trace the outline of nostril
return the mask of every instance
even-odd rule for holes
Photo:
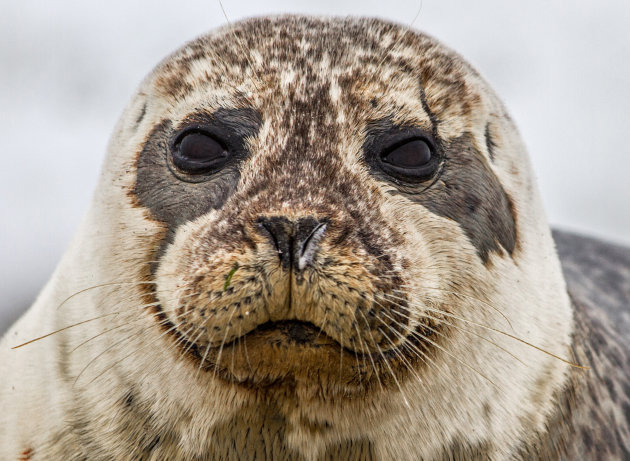
[[[319,245],[319,242],[322,238],[327,226],[327,222],[320,222],[311,232],[301,245],[299,250],[298,267],[299,270],[303,270],[307,265],[311,263]]]
[[[256,221],[261,232],[269,237],[276,249],[283,268],[287,269],[292,266],[299,270],[303,270],[307,265],[311,263],[318,247],[319,242],[323,236],[327,226],[327,220],[318,220],[312,217],[302,217],[295,221],[290,220],[283,216],[276,216],[272,217],[261,217]]]
[[[291,263],[293,240],[295,232],[293,223],[285,217],[279,216],[274,217],[263,217],[258,219],[258,223],[259,227],[263,233],[267,234],[276,249],[283,268],[287,269]]]
[[[276,235],[274,227],[265,219],[259,219],[257,223],[259,227],[272,241],[275,248],[280,252],[280,247]]]

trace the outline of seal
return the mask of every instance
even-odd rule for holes
[[[2,339],[0,442],[2,459],[58,460],[207,460],[234,459],[305,460],[575,459],[586,455],[624,458],[629,450],[627,310],[630,258],[604,273],[575,272],[578,296],[570,298],[523,144],[505,108],[484,79],[458,55],[424,34],[380,20],[284,16],[246,20],[192,41],[162,62],[143,82],[116,127],[92,206],[59,266],[33,306]],[[591,254],[568,245],[568,274]],[[629,253],[596,249],[611,264]],[[606,303],[595,296],[608,280]]]

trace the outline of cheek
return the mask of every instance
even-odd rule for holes
[[[476,249],[456,222],[450,219],[435,215],[419,204],[407,202],[405,205],[397,204],[395,214],[392,212],[392,222],[398,223],[400,234],[404,236],[404,241],[396,250],[401,260],[405,260],[405,266],[402,271],[409,286],[409,292],[416,296],[415,302],[420,304],[422,300],[430,300],[435,302],[452,301],[450,293],[457,291],[472,292],[479,286],[488,286],[489,268],[481,262]]]

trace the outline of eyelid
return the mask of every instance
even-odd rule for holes
[[[368,153],[368,158],[372,157],[371,163],[373,167],[377,168],[380,173],[385,175],[389,180],[400,186],[406,187],[415,184],[425,184],[432,181],[441,170],[441,166],[443,162],[443,157],[439,148],[433,140],[432,136],[424,131],[419,129],[402,129],[395,133],[381,137],[375,143],[385,147],[373,149],[371,157]],[[424,143],[429,151],[430,157],[426,163],[416,167],[404,167],[388,161],[388,157],[398,149],[415,141],[420,141]]]
[[[422,140],[428,144],[432,151],[436,151],[437,146],[430,132],[419,128],[404,128],[392,133],[386,134],[381,137],[381,144],[385,146],[381,152],[390,151],[408,142],[415,140]]]
[[[430,140],[423,136],[416,136],[409,138],[404,138],[395,142],[382,150],[381,154],[381,158],[387,155],[398,148],[404,145],[414,141],[422,141],[426,143],[431,151],[431,153],[435,153],[435,148],[433,144]]]
[[[201,134],[207,136],[212,139],[219,144],[220,144],[223,149],[229,150],[229,147],[222,137],[213,132],[213,130],[209,127],[201,125],[193,125],[184,128],[176,132],[172,139],[171,146],[172,149],[176,149],[184,138],[189,135],[195,133]]]

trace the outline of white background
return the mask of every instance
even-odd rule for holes
[[[128,0],[88,1],[0,1],[0,326],[30,304],[52,271],[89,203],[111,130],[138,83],[160,59],[189,39],[226,22],[217,0],[191,1],[156,0],[132,3]],[[530,0],[526,2],[425,0],[414,26],[431,34],[460,52],[481,71],[504,99],[529,148],[551,224],[630,245],[630,1],[570,1]],[[229,20],[260,14],[298,12],[319,14],[379,16],[408,24],[418,10],[419,1],[321,1],[314,3],[295,1],[224,1]]]

